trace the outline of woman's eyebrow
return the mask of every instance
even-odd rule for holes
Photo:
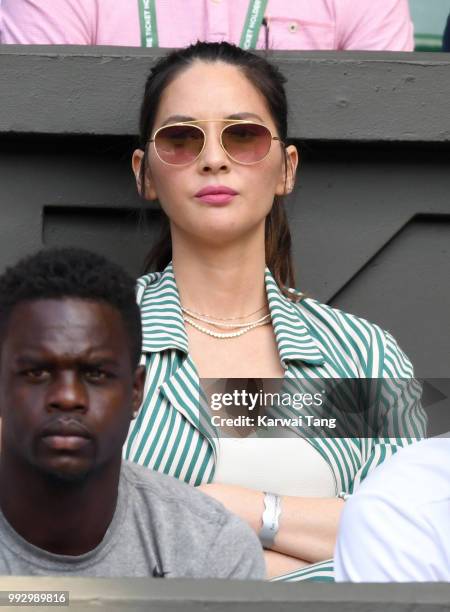
[[[162,127],[168,124],[181,122],[190,121],[195,121],[195,118],[190,116],[180,115],[172,115],[167,118],[161,125],[161,127]]]
[[[254,113],[248,112],[240,112],[242,113],[237,113],[230,115],[227,116],[226,119],[244,119],[255,118],[261,122],[263,122],[263,119],[258,115]]]
[[[183,122],[192,121],[199,120],[191,116],[183,115],[172,115],[165,119],[162,123],[160,127],[162,127],[169,124]],[[226,116],[225,119],[237,119],[235,120],[254,118],[262,122],[264,121],[260,116],[254,113],[248,112],[243,112],[239,113],[236,113]]]

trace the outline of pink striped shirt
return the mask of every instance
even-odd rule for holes
[[[265,48],[267,39],[269,48],[291,50],[382,50],[413,51],[413,30],[407,0],[269,0],[265,12],[267,29],[262,25],[256,48]],[[141,36],[138,0],[1,0],[0,42],[14,44],[61,44],[141,46]],[[156,0],[156,12],[159,47],[183,47],[198,40],[211,41],[227,41],[239,44],[250,0]]]

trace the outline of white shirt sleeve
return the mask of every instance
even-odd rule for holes
[[[419,501],[416,507],[409,504],[404,507],[395,500],[376,495],[362,493],[354,496],[346,503],[340,526],[335,554],[335,581],[368,582],[404,582],[450,580],[450,571],[448,564],[448,544],[444,540],[450,536],[450,530],[445,525],[442,503],[421,506]],[[420,500],[420,489],[417,494]]]

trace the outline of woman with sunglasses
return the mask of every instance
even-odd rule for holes
[[[201,43],[165,56],[154,66],[146,85],[140,120],[140,148],[133,153],[133,168],[142,197],[160,202],[164,215],[162,238],[149,254],[147,264],[148,274],[139,280],[138,298],[143,314],[143,359],[148,371],[145,400],[129,434],[124,453],[126,458],[199,486],[245,520],[259,534],[264,545],[268,576],[289,580],[332,580],[332,557],[337,527],[344,500],[370,471],[405,443],[405,438],[260,438],[216,437],[200,415],[201,379],[316,379],[412,376],[412,366],[391,336],[372,324],[304,297],[295,290],[290,235],[282,198],[293,189],[298,158],[296,147],[287,144],[287,106],[282,74],[264,59],[226,43]],[[421,436],[421,414],[413,392],[409,389],[409,412],[418,414],[407,435]]]

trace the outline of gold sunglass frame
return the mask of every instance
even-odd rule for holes
[[[224,152],[232,161],[241,165],[254,165],[264,160],[270,153],[272,141],[277,140],[282,146],[284,143],[278,136],[274,136],[269,128],[264,124],[249,120],[219,119],[202,119],[200,120],[178,122],[161,126],[154,133],[152,138],[147,142],[154,143],[155,152],[159,160],[163,163],[170,166],[181,167],[189,165],[195,162],[201,156],[206,145],[207,135],[204,129],[200,126],[196,125],[198,123],[226,123],[220,132],[219,139],[220,145]],[[158,133],[164,129],[177,126],[191,126],[200,130],[203,134],[204,138],[202,147],[197,156],[192,160],[186,163],[180,164],[174,164],[166,161],[160,157],[155,142]],[[263,127],[267,130],[271,137],[270,145],[266,154],[260,159],[254,162],[242,162],[235,159],[224,147],[222,138],[224,130],[233,125],[243,125],[241,124],[252,125],[258,125]]]

